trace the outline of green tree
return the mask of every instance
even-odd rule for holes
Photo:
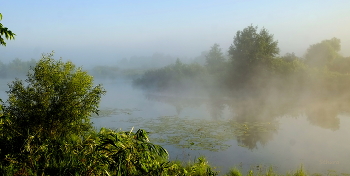
[[[322,67],[330,64],[333,60],[339,56],[338,52],[340,51],[341,47],[340,43],[340,39],[334,38],[333,38],[329,40],[324,40],[319,43],[312,45],[308,48],[306,53],[305,56],[306,63],[311,66],[318,67]]]
[[[4,113],[8,114],[12,125],[10,126],[14,133],[25,138],[29,135],[35,136],[36,135],[42,138],[55,138],[64,137],[73,134],[78,135],[90,129],[91,125],[89,120],[90,114],[98,112],[98,106],[101,97],[105,92],[101,85],[93,87],[93,78],[80,68],[76,68],[74,64],[70,62],[65,63],[61,60],[57,61],[53,59],[53,53],[43,56],[27,75],[26,83],[18,79],[9,84],[10,91],[7,91],[9,98],[4,108]]]
[[[6,46],[6,42],[5,42],[3,37],[4,37],[8,40],[12,40],[16,38],[13,36],[17,35],[15,34],[11,31],[8,28],[4,27],[2,23],[0,23],[0,45],[2,45]],[[0,12],[0,22],[2,19],[2,15]]]
[[[206,56],[206,66],[209,72],[210,73],[214,73],[221,72],[223,69],[225,62],[226,61],[224,56],[221,50],[220,45],[215,43],[211,48],[211,49],[207,55]]]
[[[239,63],[244,64],[252,65],[259,64],[265,61],[274,57],[279,53],[278,42],[273,40],[273,35],[269,34],[269,32],[264,28],[258,32],[258,27],[254,27],[251,25],[242,30],[237,32],[232,45],[230,46],[229,51],[232,60],[237,64]]]
[[[278,42],[274,40],[273,35],[271,34],[264,28],[259,32],[257,27],[250,25],[242,30],[237,32],[234,38],[233,43],[230,47],[228,51],[233,65],[232,71],[230,74],[231,84],[238,85],[243,85],[243,83],[247,81],[254,76],[260,75],[262,70],[266,70],[274,57],[279,53]]]

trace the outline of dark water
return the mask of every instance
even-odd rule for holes
[[[332,109],[333,106],[342,107],[342,102],[327,104],[323,102],[314,103],[306,108],[300,107],[284,111],[265,109],[270,106],[254,108],[244,102],[232,102],[226,98],[217,99],[207,96],[194,96],[190,94],[178,94],[174,95],[151,93],[132,88],[131,82],[107,82],[103,84],[108,93],[103,98],[100,109],[117,108],[116,113],[105,117],[92,118],[96,127],[122,128],[122,130],[129,130],[133,127],[137,129],[142,128],[151,132],[151,140],[163,145],[169,151],[171,159],[177,159],[188,161],[205,154],[211,165],[215,166],[223,173],[227,172],[231,167],[235,166],[245,171],[249,169],[262,170],[270,166],[282,174],[298,168],[302,165],[310,173],[319,173],[326,174],[335,171],[339,173],[350,173],[350,144],[349,140],[350,130],[350,119],[347,113]],[[219,149],[214,151],[209,148],[210,143],[217,145]],[[272,106],[271,108],[284,109],[280,106]],[[199,145],[202,138],[204,145]],[[168,133],[165,135],[160,135],[156,133]]]
[[[175,94],[159,93],[148,93],[138,89],[134,89],[129,81],[106,81],[102,83],[107,91],[100,104],[101,116],[91,118],[96,128],[104,127],[127,130],[143,128],[150,132],[151,141],[162,145],[169,151],[171,159],[178,159],[185,162],[191,161],[200,156],[205,155],[211,165],[215,166],[224,174],[233,166],[242,169],[245,173],[248,169],[263,170],[271,166],[281,174],[298,168],[302,165],[310,174],[315,173],[328,174],[334,170],[338,173],[350,173],[350,138],[350,119],[346,109],[350,109],[347,103],[341,102],[320,102],[306,103],[307,107],[301,106],[294,108],[285,107],[286,105],[256,103],[251,104],[255,100],[247,101],[232,100],[224,97],[204,96],[182,93]],[[7,87],[5,84],[1,84],[0,98],[5,100]],[[255,108],[256,104],[262,105]],[[109,111],[113,113],[103,113]]]

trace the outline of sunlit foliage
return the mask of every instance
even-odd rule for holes
[[[26,133],[32,134],[41,132],[46,136],[65,136],[72,133],[77,134],[90,128],[89,118],[91,113],[97,113],[101,96],[105,93],[101,85],[94,87],[92,77],[80,68],[76,68],[74,64],[70,62],[65,63],[60,60],[59,61],[53,60],[53,53],[47,55],[43,55],[42,59],[38,61],[37,65],[28,73],[28,77],[25,82],[18,80],[12,82],[9,86],[10,90],[6,92],[9,94],[8,104],[4,107],[4,112],[8,114],[15,126],[12,128],[18,130],[19,134],[23,135]],[[26,127],[24,131],[22,127]]]
[[[7,102],[3,105],[3,111],[4,115],[1,126],[1,158],[15,162],[23,162],[30,165],[32,162],[36,161],[45,156],[49,157],[50,155],[44,155],[43,151],[48,152],[59,150],[54,153],[59,153],[61,147],[74,136],[79,138],[92,129],[89,118],[92,113],[98,113],[98,106],[101,97],[105,92],[101,85],[93,87],[93,78],[80,68],[76,68],[74,64],[70,62],[57,61],[53,59],[53,53],[47,55],[43,55],[42,59],[38,61],[37,65],[28,72],[28,77],[24,82],[18,79],[9,84],[8,98]],[[29,154],[32,157],[36,157],[37,153],[41,153],[36,159],[25,157]],[[58,154],[53,156],[61,157]]]
[[[4,38],[8,40],[13,40],[15,39],[15,35],[17,34],[14,33],[6,27],[5,28],[1,22],[0,25],[0,45],[6,46],[6,42],[5,42]],[[2,19],[2,15],[0,12],[0,22]]]
[[[97,149],[101,152],[108,163],[109,168],[111,172],[115,172],[116,175],[157,175],[157,174],[165,171],[163,165],[165,165],[168,157],[168,152],[163,148],[161,146],[150,143],[146,132],[140,129],[135,133],[131,132],[117,132],[110,130],[102,128],[99,136],[100,142]]]

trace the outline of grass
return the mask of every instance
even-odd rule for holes
[[[323,176],[323,175],[324,174],[316,173],[311,174],[306,171],[302,165],[297,169],[293,171],[290,171],[284,174],[278,173],[272,169],[274,168],[272,167],[270,167],[265,170],[261,170],[257,172],[252,171],[254,170],[250,170],[245,174],[243,174],[242,171],[235,167],[231,168],[230,171],[223,175],[226,176],[269,176],[283,176],[281,175],[288,176]],[[336,171],[332,170],[328,170],[328,172],[325,176],[349,176],[350,174],[344,173],[337,173]]]
[[[245,175],[250,176],[277,176],[282,175],[284,174],[277,173],[277,172],[273,170],[273,167],[269,167],[265,172],[261,170],[262,171],[256,172],[252,171],[254,170],[249,170]],[[310,175],[308,174],[307,173],[302,166],[300,168],[295,171],[289,172],[285,174],[287,176],[306,176]],[[230,170],[229,172],[224,175],[226,176],[243,176],[244,174],[238,169],[235,167],[231,169]]]

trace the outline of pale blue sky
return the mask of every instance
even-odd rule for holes
[[[279,43],[281,53],[294,52],[301,57],[309,45],[334,37],[340,38],[342,42],[342,51],[344,55],[350,55],[350,0],[315,0],[311,1],[303,0],[284,1],[280,0],[263,1],[253,0],[224,0],[208,1],[204,0],[152,1],[142,1],[130,0],[126,1],[110,0],[62,0],[58,1],[48,0],[0,0],[0,12],[3,16],[2,24],[17,34],[16,40],[7,42],[7,47],[0,47],[0,60],[10,60],[17,58],[24,60],[40,58],[41,54],[56,50],[56,58],[61,57],[80,63],[112,63],[117,60],[134,56],[149,56],[156,52],[167,54],[176,57],[185,57],[192,58],[198,56],[202,51],[209,50],[214,43],[219,43],[225,52],[231,44],[237,30],[241,30],[251,24],[267,28]]]

